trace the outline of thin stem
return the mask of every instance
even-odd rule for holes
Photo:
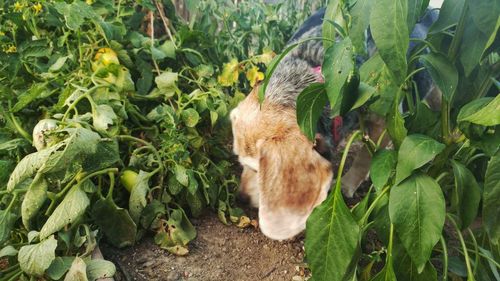
[[[475,257],[474,266],[473,274],[474,276],[476,275],[477,269],[479,262],[479,254],[478,245],[474,235],[470,228],[467,228],[468,231],[471,238],[473,242],[474,248]]]
[[[341,180],[342,174],[344,167],[348,154],[350,147],[355,139],[359,137],[361,133],[358,129],[357,131],[354,132],[348,141],[344,149],[344,150],[340,164],[338,170],[338,171],[335,189],[340,189],[341,187]]]
[[[480,154],[477,154],[471,157],[467,160],[466,165],[467,166],[474,161],[480,158],[484,157],[488,157],[487,155],[483,153],[478,153]]]
[[[16,130],[21,136],[27,140],[32,144],[32,139],[31,137],[17,121],[13,113],[9,112],[8,115],[8,117]]]
[[[111,199],[113,194],[113,192],[115,185],[115,177],[113,172],[108,172],[108,175],[110,179],[110,187],[108,193],[106,197],[107,199]]]
[[[467,280],[470,281],[475,280],[474,277],[473,272],[471,268],[469,255],[468,254],[468,250],[466,246],[465,241],[461,232],[452,216],[449,214],[447,214],[448,219],[451,221],[455,229],[460,241],[462,247],[464,251],[464,256],[466,264],[467,272]]]
[[[444,178],[450,174],[448,172],[444,172],[442,173],[436,178],[436,181],[439,185],[440,183],[440,181]]]
[[[377,204],[380,199],[387,193],[391,186],[389,185],[390,186],[386,186],[377,196],[367,210],[360,221],[361,225],[365,225],[367,221],[369,216]]]
[[[448,254],[447,249],[446,242],[443,236],[441,234],[440,240],[443,251],[443,281],[447,281],[448,263]]]

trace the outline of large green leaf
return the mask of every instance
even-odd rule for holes
[[[399,183],[411,175],[412,171],[424,165],[430,161],[446,147],[444,145],[425,135],[415,134],[406,137],[401,145],[398,155],[398,161],[396,169],[396,183]]]
[[[430,34],[439,32],[447,29],[457,24],[459,20],[462,13],[463,7],[464,9],[465,0],[448,0],[444,1],[440,10],[439,17],[431,26],[429,30]]]
[[[20,248],[18,255],[18,259],[21,269],[26,273],[32,275],[38,276],[42,276],[49,267],[55,258],[55,250],[57,246],[57,241],[52,235],[50,237],[44,240],[37,244],[29,245],[24,246]]]
[[[313,83],[307,87],[301,92],[297,98],[296,106],[297,121],[301,130],[310,140],[314,140],[315,135],[317,128],[317,123],[325,106],[328,102],[328,98],[325,91],[324,84],[318,83]]]
[[[92,216],[97,225],[98,225],[105,235],[108,241],[113,245],[117,247],[123,247],[133,245],[136,239],[136,225],[133,220],[125,209],[119,207],[113,202],[111,198],[106,199],[99,199],[94,205],[92,211]]]
[[[138,224],[141,214],[147,203],[146,197],[149,191],[149,180],[151,176],[150,174],[141,170],[138,175],[135,184],[132,189],[129,200],[129,210],[130,216],[136,224]]]
[[[487,103],[487,104],[482,106],[479,110],[469,115],[459,119],[458,121],[467,121],[476,124],[486,126],[494,126],[500,124],[500,93],[495,98]]]
[[[472,172],[459,162],[452,160],[451,162],[453,169],[455,182],[454,191],[452,197],[452,205],[461,221],[461,228],[464,229],[470,225],[477,216],[479,205],[481,198],[481,191]]]
[[[478,66],[491,35],[490,33],[486,34],[481,31],[476,25],[470,16],[466,18],[463,36],[467,40],[462,40],[459,53],[459,58],[464,70],[466,76],[469,76],[476,67]],[[470,7],[468,10],[471,11]],[[492,29],[494,29],[494,25]]]
[[[397,160],[397,153],[392,150],[381,149],[376,152],[373,157],[370,166],[370,177],[377,191],[380,191],[386,185],[388,180],[391,176],[396,166]]]
[[[71,224],[76,221],[79,217],[83,215],[85,211],[90,204],[90,201],[85,192],[81,189],[80,185],[73,186],[71,189],[47,220],[40,231],[40,239],[44,239],[50,235],[58,231],[68,224]]]
[[[500,152],[497,152],[488,163],[488,165],[485,176],[483,199],[483,220],[484,226],[492,242],[498,246],[500,243],[500,203],[499,205],[500,197]]]
[[[376,1],[370,0],[359,0],[355,2],[355,3],[350,12],[352,17],[351,26],[349,33],[349,37],[351,38],[356,53],[360,53],[364,54],[366,51],[366,41],[365,34],[369,24],[370,13],[372,9],[373,3]]]
[[[483,0],[481,1],[468,1],[467,3],[469,8],[470,14],[475,24],[483,34],[489,35],[493,32],[496,26],[498,19],[500,16],[500,2],[497,0]]]
[[[336,41],[336,31],[334,25],[330,22],[336,22],[335,20],[341,16],[342,16],[342,11],[341,9],[342,1],[337,0],[333,0],[328,3],[326,8],[325,13],[323,20],[322,31],[322,37],[329,40],[323,40],[323,47],[325,51],[334,44],[331,40]]]
[[[451,97],[455,91],[458,83],[458,73],[453,63],[449,61],[447,57],[439,53],[430,53],[422,56],[422,62],[426,68],[429,72],[433,80],[441,91],[446,101],[449,101]]]
[[[323,203],[315,208],[309,217],[306,224],[306,234],[305,249],[309,264],[313,275],[313,279],[317,281],[330,280],[343,280],[346,276],[348,270],[352,260],[359,248],[358,241],[360,233],[360,229],[355,219],[343,200],[340,188],[336,188]]]
[[[415,25],[418,20],[419,19],[422,12],[428,6],[429,0],[407,0],[408,9],[407,12],[407,24],[409,35],[413,30]]]
[[[370,26],[372,35],[381,57],[394,77],[394,81],[399,85],[405,80],[407,69],[406,53],[409,45],[409,34],[407,24],[407,0],[376,0],[370,18]]]
[[[421,273],[430,257],[433,248],[439,240],[444,226],[446,208],[444,198],[440,187],[434,179],[422,174],[416,174],[399,184],[393,187],[390,192],[389,209],[390,220],[394,225],[395,230],[410,257],[417,267],[419,273]]]
[[[333,45],[325,51],[324,60],[322,67],[322,73],[325,78],[325,86],[332,111],[331,115],[337,115],[346,113],[356,101],[357,88],[359,84],[359,76],[356,70],[352,43],[349,38],[345,38],[345,39]]]
[[[83,164],[83,169],[88,172],[105,169],[115,164],[120,161],[118,143],[116,140],[102,138],[98,141],[96,152],[93,154],[87,156]]]
[[[22,202],[21,207],[21,214],[23,223],[27,230],[31,230],[31,222],[38,212],[43,205],[47,198],[47,192],[48,184],[46,180],[41,173],[38,173],[30,184]]]
[[[62,257],[56,257],[50,266],[46,271],[47,275],[52,279],[54,280],[58,280],[62,278],[66,272],[70,269],[75,258],[75,257],[64,256]]]
[[[372,281],[396,281],[396,277],[392,264],[386,264],[382,270],[375,275],[373,279],[370,280]]]

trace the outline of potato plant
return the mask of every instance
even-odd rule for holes
[[[295,4],[276,5],[241,3],[237,7],[231,1],[186,1],[187,16],[179,17],[171,1],[100,1],[19,1],[0,2],[0,236],[0,280],[90,280],[115,274],[115,266],[109,261],[89,259],[101,238],[118,248],[132,245],[147,233],[153,233],[155,242],[161,247],[181,256],[188,253],[188,243],[197,236],[189,218],[199,216],[207,207],[215,210],[223,224],[239,223],[244,211],[234,206],[234,193],[238,183],[229,145],[231,141],[228,113],[257,81],[263,79],[263,70],[286,40],[311,11],[310,3],[298,10]]]
[[[323,41],[326,49],[322,71],[325,78],[325,84],[316,84],[304,90],[299,96],[297,108],[298,123],[305,134],[312,138],[315,131],[314,127],[324,106],[329,102],[333,116],[341,115],[360,107],[385,119],[386,131],[392,143],[391,147],[380,146],[382,140],[371,140],[361,131],[354,132],[345,149],[334,186],[326,201],[314,210],[307,223],[305,250],[314,280],[499,280],[500,240],[499,202],[500,196],[500,83],[500,44],[498,31],[500,24],[500,6],[498,1],[445,0],[436,22],[432,24],[426,38],[410,39],[410,34],[418,18],[425,13],[429,0],[360,0],[354,1],[332,0],[328,5],[323,26]],[[370,173],[371,186],[366,196],[350,210],[341,195],[341,176],[350,144],[361,138],[373,156]],[[416,92],[415,75],[426,70],[440,91],[441,101],[440,108],[432,109]],[[367,27],[378,50],[372,57],[366,58],[366,34]],[[360,65],[356,64],[355,55],[365,57],[365,62]],[[409,50],[410,42],[415,46]],[[279,56],[271,65],[280,60]]]

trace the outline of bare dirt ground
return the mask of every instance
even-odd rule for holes
[[[304,238],[303,234],[291,240],[281,242],[272,240],[266,237],[257,229],[252,227],[241,229],[234,226],[226,226],[218,220],[217,215],[207,210],[206,214],[199,219],[191,219],[198,232],[197,238],[189,244],[189,255],[181,257],[173,255],[157,246],[151,237],[146,237],[137,245],[123,249],[118,249],[105,245],[101,246],[105,258],[114,262],[118,270],[115,281],[176,281],[184,280],[195,281],[199,280],[208,281],[257,281],[262,280],[291,281],[298,281],[307,280],[310,275],[304,256]],[[358,189],[353,198],[346,199],[347,206],[352,207],[366,194],[369,184],[365,183]],[[344,172],[348,170],[351,165],[354,153],[361,148],[361,144],[357,142],[352,148]],[[339,147],[339,153],[334,156],[334,172],[340,160],[343,147]],[[258,219],[256,210],[247,210],[247,214],[252,219]]]
[[[304,280],[307,273],[304,262],[303,237],[300,236],[292,240],[280,242],[271,240],[263,235],[259,230],[252,227],[241,229],[234,226],[227,226],[221,223],[215,214],[211,213],[192,221],[198,232],[198,237],[189,244],[190,253],[183,257],[176,256],[158,247],[150,237],[144,239],[136,246],[120,250],[103,245],[104,256],[115,263],[119,271],[115,277],[116,281],[133,280],[156,280],[160,281],[193,280],[204,280],[208,281],[231,280],[251,281],[258,280]]]

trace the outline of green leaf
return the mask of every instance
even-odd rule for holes
[[[351,38],[356,53],[364,54],[366,51],[366,41],[365,34],[369,24],[370,14],[373,8],[372,7],[375,1],[371,0],[359,0],[355,2],[355,3],[350,12],[352,17],[351,26],[349,33],[349,37]]]
[[[499,206],[500,196],[500,152],[498,152],[489,160],[485,176],[483,198],[483,209],[482,214],[484,226],[492,242],[496,245],[500,245],[500,210]]]
[[[189,108],[182,111],[181,116],[186,126],[191,127],[195,127],[198,123],[200,119],[200,117],[198,113],[195,109],[191,108]]]
[[[470,225],[477,216],[479,205],[481,198],[481,191],[472,172],[459,162],[452,160],[451,162],[453,169],[455,182],[454,191],[452,197],[452,207],[457,212],[461,222],[461,228],[464,229]]]
[[[446,147],[444,145],[425,135],[415,134],[406,137],[401,145],[398,155],[398,161],[396,169],[396,184],[398,184],[412,174],[412,171],[424,165],[430,161]]]
[[[323,40],[323,49],[326,50],[335,43],[332,42],[336,40],[336,31],[334,26],[329,22],[335,22],[335,19],[342,15],[341,6],[341,1],[337,0],[333,0],[328,3],[326,8],[322,26],[322,37],[330,40]]]
[[[21,213],[23,224],[28,230],[32,230],[31,222],[43,205],[47,198],[47,192],[48,184],[46,180],[41,173],[38,173],[33,180],[29,186],[27,191],[21,204]]]
[[[130,216],[136,224],[138,224],[141,214],[143,210],[147,204],[147,200],[146,197],[150,189],[149,186],[149,180],[151,176],[150,174],[141,170],[138,175],[136,182],[130,194],[129,203],[129,210]]]
[[[84,260],[79,257],[75,257],[71,266],[68,272],[65,277],[64,281],[88,281],[86,270],[86,265],[84,261]]]
[[[160,247],[164,248],[175,254],[180,255],[185,255],[189,251],[185,247],[188,243],[196,237],[196,231],[182,209],[173,209],[170,214],[169,220],[167,222],[167,228],[168,228],[166,232],[159,232],[155,237],[155,242],[160,245]]]
[[[478,27],[481,32],[489,36],[494,30],[496,26],[498,19],[500,16],[500,2],[496,0],[481,0],[483,1],[473,2],[469,1],[467,2],[470,13],[475,25]]]
[[[112,107],[106,104],[101,104],[96,106],[94,111],[93,112],[93,125],[97,131],[105,131],[107,130],[109,125],[113,125],[114,123],[113,119],[114,120],[118,118],[118,117],[113,110]]]
[[[360,233],[360,229],[355,219],[343,200],[340,188],[336,188],[323,203],[315,208],[309,217],[306,224],[306,234],[305,249],[311,270],[315,280],[343,280],[356,253],[359,249],[358,240]]]
[[[392,150],[381,149],[376,152],[373,157],[371,161],[370,168],[370,177],[377,191],[381,191],[387,183],[389,179],[392,175],[397,163],[397,153]]]
[[[120,161],[118,142],[115,140],[103,138],[99,140],[95,153],[87,156],[83,164],[83,169],[88,172],[100,170],[111,167],[112,166]]]
[[[98,259],[92,259],[94,260],[87,261],[86,264],[87,266],[86,271],[88,278],[89,281],[94,281],[98,279],[105,278],[113,277],[116,272],[116,268],[114,264],[111,262],[106,260]]]
[[[386,123],[387,131],[391,138],[396,148],[399,148],[404,140],[407,136],[407,130],[405,126],[405,121],[402,116],[401,112],[399,110],[399,103],[395,100],[393,100],[388,113],[386,117]]]
[[[371,13],[370,22],[370,27],[372,35],[381,57],[392,74],[395,82],[399,85],[403,83],[406,77],[407,69],[406,53],[409,45],[409,34],[407,24],[407,0],[377,0]]]
[[[449,61],[447,57],[439,53],[430,53],[422,56],[422,62],[426,68],[429,72],[433,80],[441,91],[446,101],[450,101],[450,99],[455,91],[458,83],[458,73],[453,63]]]
[[[390,192],[389,209],[390,220],[394,225],[397,234],[411,258],[417,267],[419,273],[421,273],[430,257],[433,248],[439,240],[441,235],[444,224],[446,207],[444,198],[440,187],[435,180],[426,175],[418,174],[412,176],[403,182],[393,187]]]
[[[404,249],[401,249],[395,253],[394,258],[394,269],[396,276],[398,280],[411,281],[437,281],[437,274],[436,270],[430,261],[427,262],[422,272],[419,274],[417,268],[411,260],[410,256],[406,252]]]
[[[66,272],[70,269],[75,258],[75,257],[64,256],[62,257],[56,257],[49,267],[46,271],[47,275],[52,279],[54,280],[58,280],[62,278]]]
[[[47,89],[47,84],[45,83],[35,83],[25,92],[20,95],[18,100],[16,104],[12,107],[11,111],[15,113],[21,110],[37,99],[43,98],[48,96]]]
[[[325,78],[325,86],[330,105],[333,110],[331,114],[333,116],[348,112],[357,99],[357,88],[359,84],[359,75],[355,67],[355,62],[352,43],[348,37],[344,39],[326,50],[322,67],[322,73]]]
[[[119,207],[113,202],[111,198],[106,199],[100,199],[93,205],[92,216],[95,222],[103,232],[110,243],[116,247],[123,247],[132,245],[135,243],[137,227],[133,220],[125,209]]]
[[[52,72],[56,72],[60,70],[65,64],[67,59],[71,57],[72,56],[61,56],[63,57],[59,57],[49,68],[49,71]]]
[[[11,212],[7,210],[0,210],[0,245],[2,245],[10,236],[10,234],[16,221],[18,217],[18,216]]]
[[[463,38],[466,38],[466,40],[462,40],[459,53],[459,59],[463,67],[465,74],[465,76],[469,76],[472,72],[479,64],[484,51],[487,46],[491,33],[485,34],[479,29],[474,22],[471,17],[466,17],[464,28]]]
[[[485,105],[484,105],[477,111],[469,115],[462,117],[458,120],[459,122],[466,121],[476,124],[486,126],[494,126],[500,124],[500,93],[496,97]]]
[[[430,26],[429,33],[431,34],[443,31],[457,24],[459,20],[462,13],[463,7],[464,9],[465,0],[448,0],[443,2],[442,6],[439,13],[439,18]]]
[[[297,98],[296,107],[297,121],[301,130],[311,141],[314,140],[316,129],[317,131],[317,123],[323,111],[323,109],[328,102],[328,98],[325,91],[324,84],[318,83],[313,83],[308,86],[301,92]]]
[[[412,32],[416,23],[420,17],[421,13],[427,8],[429,1],[430,0],[407,0],[407,4],[408,8],[407,13],[407,24],[409,35]]]
[[[388,265],[387,263],[382,270],[374,276],[374,278],[370,280],[373,281],[397,281],[396,276],[394,272],[392,264]]]
[[[57,246],[57,241],[52,235],[50,237],[44,240],[37,244],[29,245],[24,246],[20,248],[18,255],[18,260],[22,271],[30,275],[38,276],[42,276],[49,267],[55,258],[55,250]]]
[[[82,216],[87,208],[90,204],[90,201],[86,194],[80,187],[80,185],[73,186],[71,189],[47,220],[40,231],[40,239],[44,239],[50,235],[60,230],[67,225],[72,223]]]

